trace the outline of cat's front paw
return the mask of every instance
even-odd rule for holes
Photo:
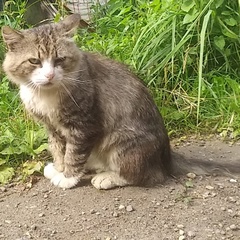
[[[44,176],[49,179],[51,179],[55,176],[59,174],[59,173],[55,168],[53,164],[54,163],[50,163],[44,167]]]
[[[61,188],[66,189],[71,188],[77,185],[79,181],[79,178],[77,177],[72,177],[66,178],[63,173],[57,173],[59,174],[55,176],[51,179],[51,183],[56,186]]]

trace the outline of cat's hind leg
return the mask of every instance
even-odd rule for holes
[[[92,178],[91,182],[94,187],[98,189],[102,189],[104,190],[111,189],[117,187],[122,187],[130,184],[125,178],[120,175],[120,167],[121,169],[119,155],[116,149],[114,149],[106,153],[102,153],[98,155],[92,155],[92,156],[88,161],[86,165],[91,168],[94,169],[98,173]]]
[[[130,184],[122,177],[116,172],[110,171],[105,172],[99,173],[92,178],[91,182],[94,187],[98,189],[109,189],[114,188],[120,186],[125,186]]]

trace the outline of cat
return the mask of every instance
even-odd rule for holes
[[[168,134],[159,111],[152,98],[147,88],[126,66],[97,54],[81,51],[72,39],[81,17],[77,14],[72,14],[58,23],[45,24],[31,29],[18,31],[6,26],[2,28],[3,39],[8,48],[3,65],[4,70],[10,80],[20,86],[20,97],[26,108],[34,117],[45,125],[48,131],[49,139],[49,147],[54,161],[44,167],[44,176],[50,180],[52,184],[61,188],[71,188],[76,186],[87,172],[95,170],[96,174],[91,181],[92,185],[98,189],[110,189],[115,187],[131,185],[144,185],[162,183],[169,175],[182,170],[189,170],[192,163],[188,162],[182,165],[181,161],[173,161]]]

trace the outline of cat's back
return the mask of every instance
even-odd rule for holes
[[[118,62],[96,54],[88,53],[82,53],[86,55],[83,59],[88,62],[90,76],[93,81],[99,102],[102,110],[105,116],[106,125],[109,127],[111,123],[115,126],[129,126],[129,128],[137,128],[141,127],[148,128],[148,126],[156,131],[162,128],[163,122],[158,110],[147,88],[140,79],[131,72],[125,65]]]

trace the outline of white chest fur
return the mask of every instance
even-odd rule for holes
[[[48,117],[53,120],[53,118],[57,117],[59,101],[58,94],[53,92],[54,93],[50,92],[45,93],[41,92],[36,89],[35,90],[29,87],[23,85],[21,86],[20,87],[20,96],[27,110],[34,113]]]

